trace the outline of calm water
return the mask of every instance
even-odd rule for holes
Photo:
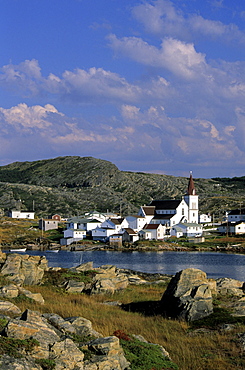
[[[57,253],[34,251],[28,251],[25,253],[32,255],[45,255],[49,262],[49,267],[59,267],[70,268],[86,262],[93,261],[94,267],[98,267],[107,264],[115,265],[119,268],[126,268],[142,272],[168,274],[172,275],[181,270],[189,267],[201,269],[206,272],[209,278],[227,277],[245,281],[245,255],[239,254],[231,254],[211,252],[170,252],[166,251],[162,252],[123,252],[101,251],[75,252],[71,252],[61,251]]]

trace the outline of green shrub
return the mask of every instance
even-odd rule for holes
[[[32,351],[35,346],[39,345],[38,341],[34,339],[28,339],[24,340],[16,339],[12,338],[0,337],[0,355],[6,354],[13,357],[18,358],[23,357],[23,352],[24,352],[28,353]]]
[[[76,281],[83,282],[86,284],[91,282],[93,277],[94,275],[95,277],[96,272],[92,270],[81,272],[77,272],[71,271],[68,269],[63,268],[57,271],[47,271],[45,272],[43,281],[44,281],[43,285],[50,286],[62,286],[62,284],[66,281],[71,279]]]
[[[171,361],[171,360],[164,356],[159,345],[148,343],[143,342],[126,334],[119,330],[113,333],[115,334],[119,334],[119,339],[124,351],[126,359],[131,363],[131,370],[151,370],[174,369],[178,369],[178,366]]]
[[[55,362],[54,360],[46,359],[37,359],[36,362],[38,364],[42,367],[43,370],[51,370],[55,369]]]
[[[245,317],[236,317],[232,316],[230,312],[226,309],[224,308],[216,307],[215,309],[214,307],[214,312],[208,316],[199,320],[196,320],[191,323],[191,328],[197,328],[204,327],[210,329],[217,329],[220,325],[225,324],[232,324],[241,323],[245,324]]]

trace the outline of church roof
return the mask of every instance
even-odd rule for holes
[[[155,207],[153,206],[143,206],[142,208],[144,211],[145,215],[149,216],[153,215],[152,216],[154,215]]]
[[[155,206],[155,209],[158,210],[165,210],[176,209],[179,205],[181,201],[182,200],[153,200],[150,205],[151,206]]]

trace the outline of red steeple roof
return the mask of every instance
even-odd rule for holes
[[[196,193],[193,179],[192,175],[192,171],[190,171],[190,176],[188,185],[187,194],[190,195],[196,195]]]

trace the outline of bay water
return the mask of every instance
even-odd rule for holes
[[[174,275],[177,272],[186,268],[197,268],[207,273],[208,278],[213,278],[226,277],[236,279],[241,281],[245,281],[245,255],[241,254],[237,254],[214,252],[176,252],[172,251],[150,252],[140,252],[136,251],[130,252],[108,251],[78,251],[80,252],[61,251],[55,253],[44,251],[26,251],[26,254],[33,255],[44,255],[48,259],[50,267],[58,267],[69,268],[77,266],[82,263],[93,261],[93,266],[98,267],[105,265],[114,265],[120,268],[130,269],[136,271],[151,273],[157,273]]]

